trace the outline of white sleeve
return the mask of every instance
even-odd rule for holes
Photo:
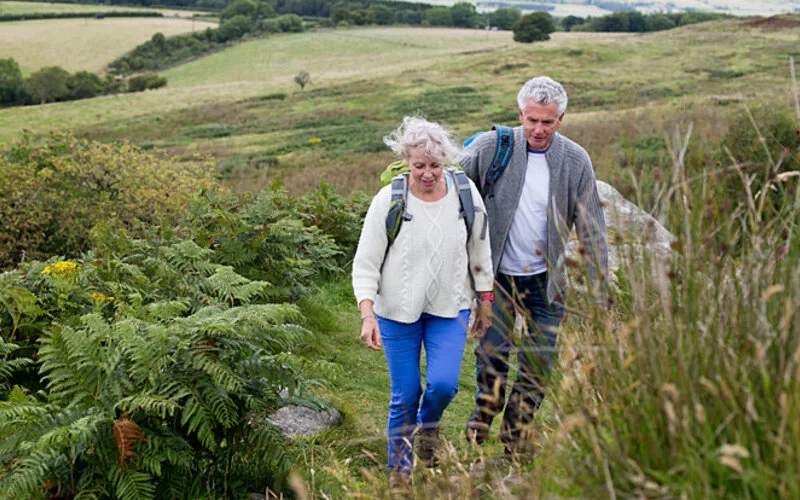
[[[358,303],[366,299],[375,301],[379,286],[381,269],[388,245],[388,238],[386,232],[385,220],[388,213],[390,198],[390,185],[380,191],[373,199],[366,215],[353,263],[352,278],[353,289]]]
[[[493,289],[494,279],[487,216],[483,200],[474,183],[470,179],[470,185],[473,198],[473,203],[477,209],[474,224],[473,222],[472,233],[467,248],[470,272],[473,278],[476,289],[476,291],[490,291]]]

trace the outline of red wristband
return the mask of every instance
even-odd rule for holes
[[[491,292],[486,292],[480,293],[479,297],[481,301],[486,301],[493,302],[495,301],[493,292],[489,291]]]

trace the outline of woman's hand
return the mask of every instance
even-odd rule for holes
[[[488,300],[480,300],[475,319],[473,323],[472,332],[476,338],[481,338],[485,336],[486,332],[491,325],[492,319],[492,301]]]
[[[376,319],[373,315],[369,315],[362,320],[361,333],[360,338],[366,343],[369,348],[377,351],[381,350],[382,347],[379,327]]]

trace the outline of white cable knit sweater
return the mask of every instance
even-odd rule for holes
[[[391,186],[385,186],[373,199],[365,219],[354,261],[352,277],[354,290],[358,303],[366,299],[374,300],[374,313],[397,322],[410,323],[417,321],[422,313],[448,318],[455,318],[461,310],[469,308],[473,294],[468,267],[479,291],[490,291],[493,287],[491,248],[488,233],[481,239],[485,212],[476,214],[470,241],[466,244],[466,224],[459,216],[460,206],[456,188],[451,189],[441,200],[426,203],[408,192],[408,211],[414,218],[404,222],[398,235],[387,254],[386,249],[388,242],[385,224],[391,197]],[[483,201],[474,184],[470,181],[474,204],[483,210]],[[381,272],[385,254],[386,259]]]

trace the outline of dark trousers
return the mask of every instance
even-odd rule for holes
[[[551,369],[557,338],[558,328],[564,316],[564,307],[548,303],[546,291],[547,272],[531,276],[512,276],[497,274],[492,325],[475,349],[477,369],[477,384],[476,407],[467,425],[478,423],[489,427],[493,418],[505,409],[501,432],[502,441],[509,447],[516,447],[525,431],[529,429],[544,396],[544,382]],[[519,369],[506,403],[506,389],[509,367],[509,357],[514,346],[517,350]],[[517,312],[523,316],[525,326],[519,338],[514,338],[514,325]]]

